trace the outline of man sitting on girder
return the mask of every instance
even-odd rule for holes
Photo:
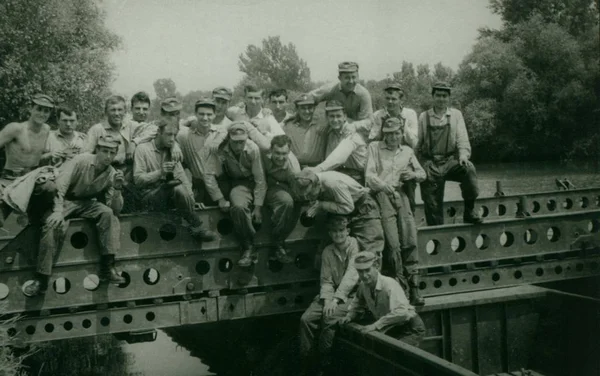
[[[76,156],[61,166],[56,182],[57,192],[50,209],[38,214],[43,224],[39,248],[37,272],[33,281],[23,286],[23,293],[27,296],[33,296],[44,293],[47,289],[52,269],[53,258],[66,231],[64,220],[74,218],[90,219],[94,221],[98,232],[101,257],[100,281],[121,284],[127,282],[114,267],[116,253],[120,247],[120,224],[117,215],[124,204],[119,188],[125,180],[122,171],[114,169],[111,165],[116,155],[120,141],[110,135],[100,135],[97,140],[95,154],[85,153]],[[42,206],[38,209],[46,209]]]
[[[340,324],[356,321],[362,324],[361,331],[367,333],[376,331],[382,332],[399,340],[417,347],[425,335],[425,325],[420,317],[408,301],[403,290],[396,280],[382,275],[376,265],[377,257],[373,252],[363,251],[356,255],[353,262],[359,278],[359,282],[357,294],[349,304],[347,316],[340,320]]]

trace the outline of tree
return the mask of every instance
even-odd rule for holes
[[[11,121],[22,120],[26,118],[32,94],[43,92],[53,97],[59,104],[63,103],[73,108],[79,115],[80,124],[84,129],[102,116],[103,109],[102,102],[108,94],[114,68],[109,59],[110,53],[120,45],[120,39],[107,29],[104,23],[105,15],[94,0],[5,0],[0,3],[0,124],[4,125]]]
[[[298,56],[295,45],[291,43],[283,45],[279,36],[266,38],[262,42],[262,48],[254,45],[249,45],[244,53],[240,54],[238,65],[241,72],[245,73],[247,77],[258,85],[267,88],[284,88],[304,92],[309,90],[311,86],[310,71],[305,61]]]
[[[177,92],[176,88],[176,84],[174,82],[171,78],[162,78],[156,80],[153,84],[154,89],[157,97],[160,102],[166,98],[176,96]]]

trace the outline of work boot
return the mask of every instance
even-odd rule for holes
[[[283,264],[286,264],[291,263],[295,260],[290,256],[282,243],[278,243],[276,247],[275,256],[276,260],[277,260]]]
[[[474,209],[474,200],[465,200],[464,203],[464,210],[463,221],[464,223],[479,224],[483,222],[482,218],[480,217],[478,212]]]
[[[127,282],[125,278],[120,275],[119,274],[114,266],[115,262],[115,257],[113,253],[108,255],[102,255],[101,258],[100,274],[99,277],[101,282],[108,282],[117,285],[123,284]]]
[[[45,275],[42,275],[38,273],[33,281],[29,284],[25,283],[22,289],[24,295],[28,297],[33,297],[38,295],[42,295],[46,293],[48,286],[48,281],[49,277]]]
[[[192,236],[193,237],[198,240],[209,242],[215,240],[216,238],[216,233],[207,229],[202,225],[196,227],[190,228],[190,232]]]
[[[246,268],[249,267],[258,262],[258,255],[253,251],[252,247],[250,247],[243,251],[242,257],[238,261],[238,266]]]
[[[419,279],[418,275],[414,274],[409,276],[409,300],[412,306],[424,306],[425,302],[419,291]]]

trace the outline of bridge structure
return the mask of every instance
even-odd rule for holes
[[[288,265],[269,259],[272,248],[267,214],[256,239],[260,262],[251,268],[239,268],[236,263],[240,255],[231,220],[216,209],[200,211],[204,221],[220,235],[215,241],[200,244],[189,235],[186,228],[174,214],[141,213],[121,217],[121,250],[117,257],[117,264],[127,282],[118,286],[99,284],[97,275],[99,255],[95,231],[89,222],[72,219],[61,252],[57,255],[49,289],[45,296],[28,298],[21,291],[23,284],[32,278],[35,267],[33,252],[38,246],[39,232],[14,215],[6,225],[10,232],[2,239],[4,246],[0,252],[0,301],[5,316],[21,315],[8,332],[18,340],[26,343],[104,334],[131,333],[137,340],[152,338],[153,329],[303,311],[318,292],[319,275],[315,260],[325,235],[324,217],[310,219],[303,215],[287,242],[295,261]],[[599,188],[548,192],[519,196],[499,196],[477,200],[485,223],[476,226],[453,222],[462,216],[462,202],[445,202],[446,225],[418,228],[421,283],[419,287],[427,302],[421,313],[429,329],[421,350],[401,345],[378,334],[361,347],[367,355],[369,346],[390,347],[377,360],[398,365],[390,356],[398,352],[449,372],[436,374],[469,374],[473,371],[483,374],[512,370],[524,362],[507,357],[488,361],[473,352],[478,343],[471,333],[473,326],[486,335],[493,333],[495,327],[480,324],[496,317],[505,334],[522,335],[524,322],[507,320],[511,317],[528,316],[522,300],[534,296],[547,296],[550,292],[528,286],[545,282],[600,276],[600,192]],[[340,333],[341,346],[362,343],[351,325]],[[509,335],[494,339],[509,352]],[[424,223],[423,209],[419,205],[415,214],[418,223]],[[516,311],[506,308],[514,303]],[[496,307],[486,310],[485,304]],[[435,355],[429,359],[422,354]]]

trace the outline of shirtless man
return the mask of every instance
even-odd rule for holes
[[[33,96],[30,110],[30,116],[27,121],[20,123],[15,122],[7,124],[0,132],[0,148],[5,148],[6,162],[3,170],[0,176],[0,190],[4,190],[5,187],[10,184],[17,178],[24,175],[34,169],[38,167],[50,132],[50,126],[46,123],[54,106],[54,101],[48,95],[42,94],[37,94]],[[33,197],[43,196],[46,190],[52,190],[56,188],[52,185],[44,183],[43,187],[36,187],[36,194],[32,196],[29,206],[36,206],[36,199]],[[10,207],[4,203],[1,203],[2,211],[1,223],[11,212]]]

